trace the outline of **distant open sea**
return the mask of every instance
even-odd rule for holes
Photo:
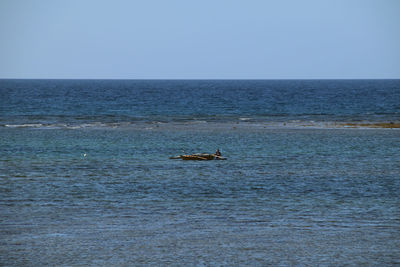
[[[400,80],[4,80],[0,81],[0,266],[346,266],[400,266],[400,128],[376,128],[365,126],[382,123],[400,124]],[[171,156],[203,152],[214,153],[218,147],[227,161],[191,161],[171,160]]]

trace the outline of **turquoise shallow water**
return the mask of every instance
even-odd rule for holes
[[[400,229],[400,148],[396,145],[400,136],[400,131],[388,129],[274,129],[239,127],[229,129],[217,126],[198,129],[179,125],[172,127],[113,129],[2,129],[1,134],[3,146],[0,164],[1,251],[0,261],[5,265],[125,265],[313,265],[399,265]],[[172,155],[199,151],[212,152],[215,147],[220,147],[227,161],[190,162],[167,159]]]
[[[367,81],[86,81],[0,80],[0,260],[0,266],[171,266],[336,266],[394,266],[400,264],[400,129],[350,129],[339,125],[346,122],[367,123],[399,121],[400,85],[398,80]],[[192,161],[170,160],[170,156],[202,152],[213,153],[219,147],[227,161]]]

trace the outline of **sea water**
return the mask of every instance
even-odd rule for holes
[[[346,123],[400,122],[400,80],[332,80],[200,81],[154,80],[0,80],[0,266],[147,266],[312,266],[375,265],[392,266],[400,264],[400,133],[399,129],[367,128],[347,128]],[[168,159],[172,156],[195,153],[213,153],[219,147],[226,161],[185,161]]]

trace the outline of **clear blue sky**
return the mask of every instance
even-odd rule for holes
[[[0,78],[61,78],[192,79],[236,79],[359,78],[400,78],[400,0],[394,0],[241,0],[144,0],[140,1],[132,0],[0,0]]]

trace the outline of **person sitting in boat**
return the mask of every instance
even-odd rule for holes
[[[217,149],[215,153],[215,155],[221,157],[219,156],[223,156],[222,155],[219,149]]]

